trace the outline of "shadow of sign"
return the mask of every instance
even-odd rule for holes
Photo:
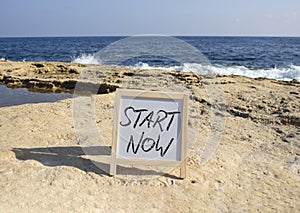
[[[35,160],[39,162],[45,166],[52,167],[63,166],[67,166],[76,168],[86,172],[92,172],[99,175],[105,175],[109,176],[110,161],[105,162],[95,161],[90,159],[89,160],[85,153],[89,153],[89,156],[102,157],[110,159],[111,152],[111,148],[108,146],[94,146],[88,147],[70,146],[68,147],[53,147],[31,148],[13,148],[12,151],[14,152],[17,159],[25,161],[28,160]],[[152,170],[144,170],[136,168],[126,167],[118,165],[118,170],[121,175],[162,175],[168,177],[175,178],[177,177]],[[98,168],[104,169],[102,170]],[[101,167],[98,166],[101,165]]]

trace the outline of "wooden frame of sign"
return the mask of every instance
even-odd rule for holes
[[[180,178],[186,178],[186,155],[187,149],[186,144],[187,140],[188,112],[188,94],[184,93],[163,92],[139,90],[118,89],[115,96],[114,111],[114,118],[112,144],[110,171],[110,175],[116,175],[116,168],[118,164],[133,165],[154,165],[167,167],[180,166]]]

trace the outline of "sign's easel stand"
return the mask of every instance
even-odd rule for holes
[[[186,146],[187,142],[187,137],[188,115],[188,94],[182,93],[151,92],[147,91],[129,90],[118,89],[116,93],[114,107],[114,121],[113,130],[111,158],[110,169],[110,175],[115,176],[117,172],[116,169],[118,164],[127,165],[160,165],[165,167],[169,166],[171,167],[180,166],[180,178],[186,178],[186,166],[187,162],[186,158],[187,148]],[[181,152],[180,157],[181,161],[161,160],[134,159],[120,158],[117,157],[118,137],[118,128],[119,118],[120,104],[121,96],[131,97],[136,98],[142,98],[174,100],[183,100],[182,110],[181,129]]]
[[[140,160],[122,159],[118,159],[116,158],[116,154],[111,154],[115,156],[114,157],[112,156],[110,167],[110,174],[111,176],[115,176],[116,174],[116,169],[117,165],[121,164],[132,165],[157,165],[170,166],[170,167],[174,166],[178,166],[178,163],[174,163],[173,161],[160,161],[150,160],[152,161],[144,160]],[[184,179],[185,177],[186,179],[186,159],[184,159],[180,164],[180,178]]]

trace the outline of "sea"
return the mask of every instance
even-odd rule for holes
[[[188,44],[203,54],[209,63],[204,65],[199,62],[197,71],[201,74],[211,73],[215,74],[240,75],[255,78],[267,78],[288,81],[295,80],[300,82],[300,37],[248,37],[196,36],[179,36],[175,38]],[[103,62],[98,53],[116,43],[129,38],[118,36],[100,36],[96,37],[56,37],[0,38],[0,60],[23,61],[53,61],[68,62],[86,64],[102,64]],[[196,65],[185,61],[176,61],[153,55],[138,56],[114,65],[117,65],[142,69],[153,69],[158,68],[186,72]],[[12,92],[1,86],[0,91],[2,98]],[[180,54],[181,49],[177,47],[169,47],[169,51]],[[0,96],[0,106],[6,106]],[[28,92],[27,96],[35,96]],[[36,101],[41,100],[39,96]],[[58,99],[56,95],[54,101]],[[24,90],[20,94],[24,94]],[[46,100],[50,99],[47,96]]]
[[[176,38],[181,40],[191,45],[201,52],[208,60],[210,64],[202,69],[212,73],[234,75],[241,75],[256,78],[258,77],[289,81],[295,79],[300,82],[300,37],[225,37],[181,36]],[[21,38],[0,38],[0,60],[25,61],[53,61],[70,62],[86,64],[101,64],[101,59],[96,53],[108,46],[127,37],[105,36],[99,37],[43,37]],[[158,68],[167,69],[174,69],[180,71],[188,71],[190,66],[189,63],[169,61],[163,58],[153,57],[138,57],[117,65],[133,67],[144,69]],[[179,51],[177,47],[170,51]],[[201,68],[197,71],[201,73]]]

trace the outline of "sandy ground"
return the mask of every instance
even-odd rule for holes
[[[189,126],[189,136],[197,141],[189,144],[189,153],[187,161],[187,179],[178,179],[179,169],[167,170],[162,174],[153,171],[147,172],[134,167],[119,166],[117,176],[112,177],[108,175],[111,140],[113,103],[115,92],[109,91],[105,94],[93,96],[95,103],[95,126],[100,130],[101,144],[97,143],[98,139],[93,137],[86,139],[78,137],[75,132],[80,128],[81,117],[74,118],[74,108],[79,104],[71,99],[50,103],[28,104],[17,106],[0,108],[0,212],[225,212],[238,212],[242,211],[259,212],[300,212],[300,167],[299,163],[300,147],[300,87],[298,83],[288,83],[263,79],[252,79],[235,76],[199,76],[192,74],[160,72],[154,71],[136,73],[132,75],[123,75],[123,79],[132,80],[151,75],[157,75],[154,84],[164,85],[166,81],[180,84],[191,91]],[[221,141],[210,147],[209,137],[214,130],[214,121],[223,121],[225,130],[220,134]],[[217,86],[222,89],[224,96],[224,103],[218,105],[208,97],[210,93],[206,88]],[[6,66],[2,65],[1,76],[7,76]],[[86,127],[79,130],[88,131]]]

